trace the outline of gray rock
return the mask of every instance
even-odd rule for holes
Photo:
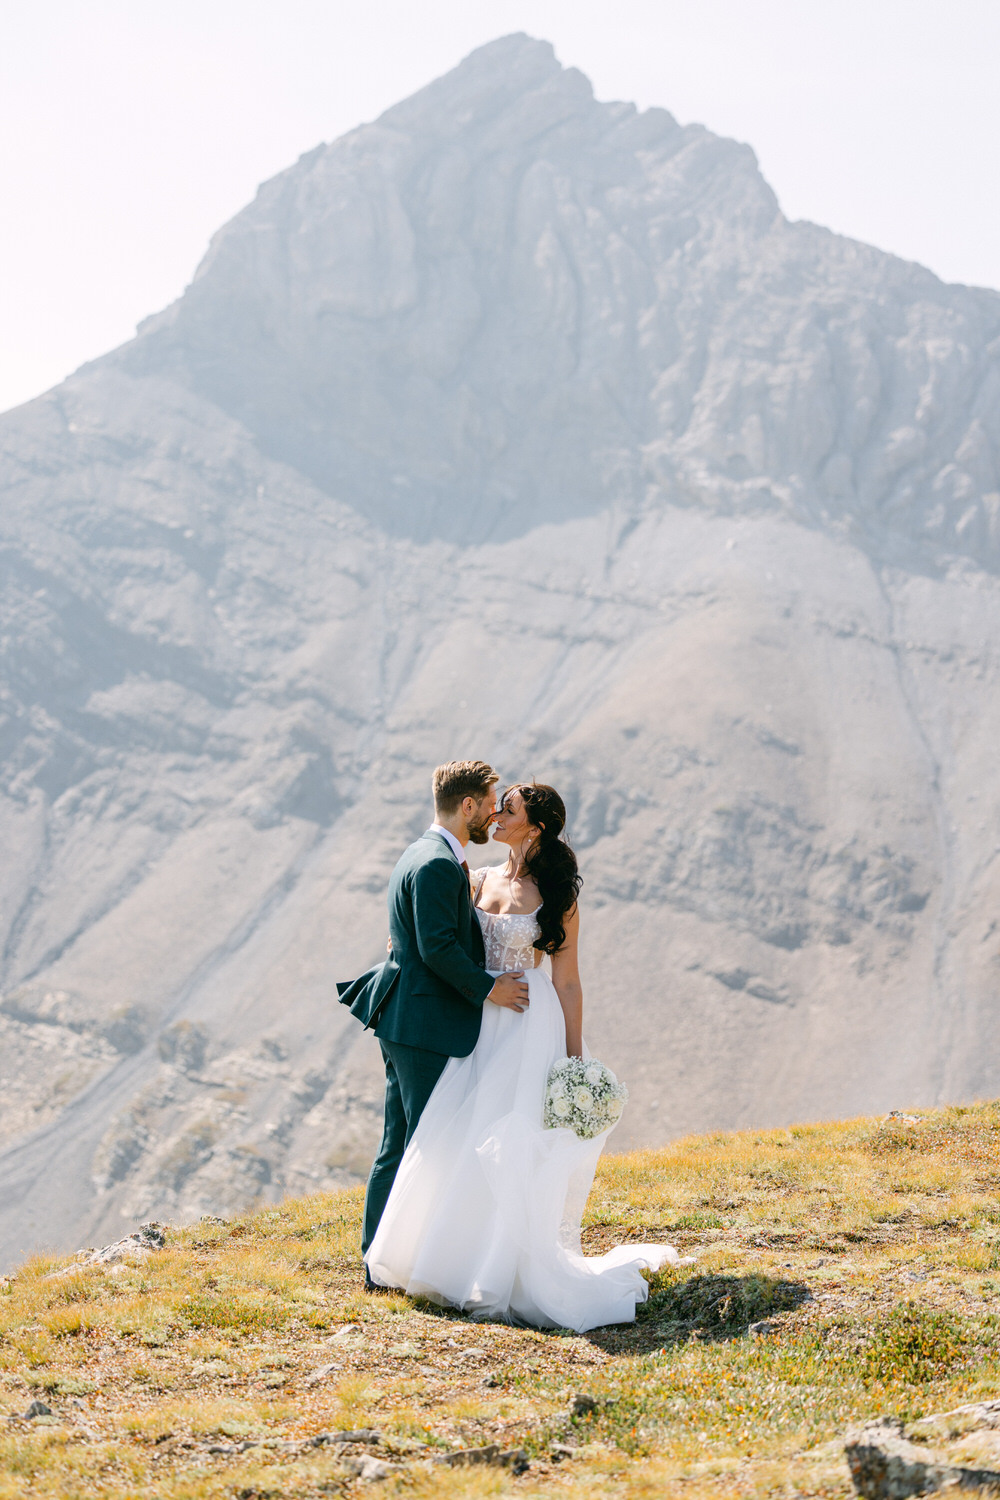
[[[570,1403],[571,1414],[575,1416],[587,1415],[599,1411],[601,1403],[597,1398],[587,1393],[575,1393],[572,1397]]]
[[[363,1340],[363,1331],[360,1325],[352,1323],[344,1326],[326,1340],[327,1343],[335,1344],[340,1343],[351,1343]]]
[[[899,1500],[903,1497],[953,1489],[972,1489],[994,1492],[1000,1490],[1000,1468],[976,1468],[953,1463],[907,1440],[902,1423],[895,1419],[880,1419],[867,1425],[846,1443],[846,1453],[855,1489],[868,1500]]]
[[[359,1458],[347,1458],[343,1460],[345,1467],[365,1482],[374,1482],[386,1480],[394,1474],[399,1473],[402,1466],[389,1464],[371,1455],[366,1455]]]
[[[43,1279],[60,1279],[75,1274],[83,1267],[96,1265],[118,1267],[124,1264],[141,1264],[149,1258],[150,1254],[163,1248],[166,1241],[166,1229],[162,1224],[151,1222],[141,1226],[139,1230],[117,1241],[99,1248],[90,1247],[78,1253],[72,1264],[50,1273]]]
[[[778,1331],[779,1325],[775,1322],[771,1320],[762,1320],[752,1323],[748,1327],[748,1335],[754,1339],[767,1337],[772,1335]]]
[[[188,1020],[181,1020],[166,1028],[157,1039],[157,1052],[161,1059],[173,1064],[186,1072],[195,1073],[202,1067],[205,1059],[208,1037],[204,1027]]]
[[[166,1240],[166,1227],[154,1221],[141,1226],[139,1230],[106,1246],[84,1252],[79,1264],[112,1264],[123,1261],[132,1261],[139,1263],[147,1259],[150,1254],[163,1248]]]
[[[966,1404],[942,1413],[936,1413],[909,1423],[906,1430],[909,1437],[922,1441],[938,1441],[960,1439],[971,1433],[989,1433],[1000,1428],[1000,1400]]]
[[[514,1473],[524,1473],[530,1465],[524,1450],[519,1449],[503,1450],[496,1443],[479,1447],[453,1451],[435,1456],[434,1463],[451,1467],[462,1467],[478,1465],[486,1465],[510,1468]]]

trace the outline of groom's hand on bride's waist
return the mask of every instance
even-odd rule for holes
[[[498,977],[487,999],[496,1005],[512,1009],[520,1013],[527,1009],[529,1002],[529,989],[522,970],[503,974]]]

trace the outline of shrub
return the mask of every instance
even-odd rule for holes
[[[956,1317],[944,1312],[935,1312],[911,1303],[895,1311],[877,1328],[868,1344],[865,1356],[865,1374],[886,1383],[924,1384],[944,1376],[966,1356],[968,1339],[962,1324]]]
[[[651,1280],[651,1295],[647,1303],[638,1310],[637,1318],[680,1330],[697,1331],[716,1337],[734,1336],[745,1331],[750,1324],[780,1311],[798,1306],[806,1295],[806,1290],[800,1283],[788,1282],[757,1274],[741,1277],[718,1275],[695,1275],[679,1283],[663,1285],[666,1276],[661,1275]]]
[[[287,1322],[292,1310],[273,1300],[262,1296],[257,1297],[224,1295],[218,1296],[203,1292],[190,1297],[178,1304],[177,1313],[191,1329],[232,1329],[242,1332],[258,1332],[263,1330],[280,1328]]]

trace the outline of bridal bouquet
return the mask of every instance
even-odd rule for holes
[[[581,1138],[590,1140],[610,1128],[619,1120],[628,1097],[627,1087],[619,1082],[613,1072],[595,1059],[568,1057],[552,1065],[547,1078],[542,1122],[549,1128],[570,1128]]]

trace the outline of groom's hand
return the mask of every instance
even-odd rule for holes
[[[529,988],[521,970],[500,975],[486,999],[501,1007],[510,1008],[520,1013],[527,1009],[529,1002]]]

